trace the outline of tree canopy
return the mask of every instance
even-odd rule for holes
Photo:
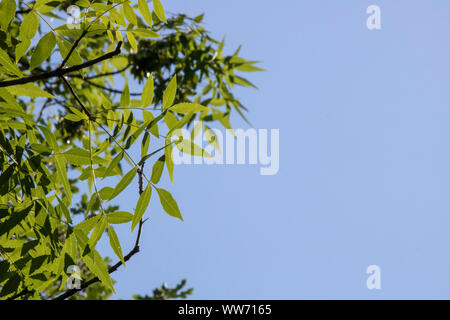
[[[0,299],[27,299],[106,298],[115,291],[111,274],[131,259],[140,249],[140,241],[149,201],[160,201],[162,210],[173,218],[183,220],[182,212],[174,196],[159,185],[165,171],[170,182],[175,182],[172,154],[174,149],[196,156],[211,156],[192,141],[200,128],[208,131],[212,123],[218,123],[231,131],[230,115],[235,112],[245,119],[245,108],[232,92],[235,86],[256,87],[241,74],[261,70],[255,63],[240,57],[240,47],[229,56],[224,53],[224,42],[213,39],[202,25],[203,15],[192,18],[182,14],[168,16],[159,0],[154,0],[150,5],[144,0],[133,1],[47,0],[28,1],[1,0],[0,8]],[[132,213],[120,209],[116,197],[129,187],[139,192],[139,198]],[[182,291],[185,281],[171,290],[165,286],[154,290],[154,296],[135,296],[140,299],[184,297],[192,290]],[[123,248],[115,230],[119,224],[128,224],[135,237],[135,247]],[[96,245],[103,236],[107,237],[117,259],[117,263],[97,252]],[[191,140],[177,135],[177,129],[186,128],[191,131]],[[214,134],[210,130],[209,143],[214,146]],[[68,285],[78,279],[79,286]]]

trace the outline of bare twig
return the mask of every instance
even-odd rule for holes
[[[86,114],[91,121],[92,118],[91,114],[89,111],[84,105],[79,98],[75,92],[70,84],[64,76],[60,76],[61,80],[65,83],[71,93],[79,105]]]

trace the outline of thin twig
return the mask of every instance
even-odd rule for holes
[[[61,78],[63,82],[64,82],[75,99],[84,112],[85,112],[89,119],[92,119],[91,113],[89,111],[84,105],[79,98],[75,92],[70,84],[64,76],[61,77]]]
[[[87,32],[88,31],[84,30],[78,39],[75,41],[67,55],[62,62],[59,68],[59,69],[63,69],[65,65],[70,58],[72,54],[75,50],[78,45],[82,39],[87,33]]]

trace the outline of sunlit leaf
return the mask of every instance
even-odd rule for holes
[[[153,99],[154,91],[154,83],[152,74],[150,74],[144,86],[141,102],[142,102],[142,107],[144,107],[144,108],[148,106],[152,103]]]
[[[163,109],[166,109],[172,105],[174,101],[176,93],[177,87],[177,81],[176,76],[174,76],[169,83],[166,89],[163,94],[163,101],[162,103]]]
[[[107,226],[108,230],[108,233],[110,245],[113,250],[117,256],[121,261],[124,266],[126,267],[123,255],[121,246],[119,240],[119,239],[113,227],[109,225]]]
[[[175,200],[169,192],[164,189],[158,188],[156,188],[161,204],[165,212],[171,216],[175,217],[183,221],[180,211],[177,204]]]
[[[133,216],[131,213],[123,211],[118,211],[120,212],[116,212],[108,214],[107,215],[108,223],[113,224],[119,224],[126,223],[132,221],[133,217]]]
[[[153,166],[152,171],[151,179],[152,183],[157,184],[160,180],[161,176],[163,172],[165,160],[165,156],[163,155],[157,160]]]
[[[195,113],[207,110],[207,107],[204,106],[199,104],[191,103],[181,103],[174,105],[169,109],[172,111],[183,114],[191,113]]]
[[[147,3],[146,0],[138,0],[138,7],[141,14],[143,18],[148,24],[150,26],[152,26],[152,20],[150,11]]]
[[[127,174],[125,174],[118,184],[115,187],[110,199],[109,200],[113,199],[114,198],[124,190],[131,182],[134,178],[137,172],[137,167],[132,168]]]
[[[134,213],[132,222],[131,231],[133,231],[136,226],[142,218],[149,204],[151,196],[151,193],[152,189],[151,184],[148,184],[148,185],[140,196],[136,205],[135,213]]]
[[[56,45],[56,39],[53,33],[54,32],[49,32],[40,39],[33,54],[31,58],[30,70],[34,69],[47,59],[49,57],[53,50]]]
[[[153,5],[155,14],[159,17],[158,18],[166,23],[167,23],[167,21],[165,15],[164,9],[160,1],[161,0],[153,0]]]

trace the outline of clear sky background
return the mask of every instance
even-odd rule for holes
[[[181,222],[163,213],[155,193],[147,213],[140,253],[114,275],[119,298],[130,298],[134,293],[145,294],[166,281],[170,287],[185,277],[194,289],[194,299],[333,299],[450,298],[450,89],[450,47],[449,43],[450,5],[449,1],[373,0],[268,1],[264,0],[165,0],[166,11],[193,15],[205,13],[205,26],[216,39],[226,35],[226,52],[232,53],[239,44],[243,44],[242,57],[260,61],[267,72],[250,74],[249,78],[260,90],[243,89],[236,92],[249,110],[248,116],[255,128],[280,128],[280,170],[276,176],[259,176],[259,166],[176,166],[174,185],[170,185],[165,171],[163,186],[170,190],[179,204],[186,222]],[[381,6],[382,30],[372,32],[366,28],[366,8],[373,4]],[[366,268],[373,264],[380,266],[382,290],[371,291],[366,288]],[[119,197],[121,208],[132,212],[138,196],[136,190],[129,188]],[[128,226],[120,231],[124,252],[133,246]],[[248,127],[237,117],[233,122],[234,127]],[[108,254],[107,239],[102,239],[101,248]]]

